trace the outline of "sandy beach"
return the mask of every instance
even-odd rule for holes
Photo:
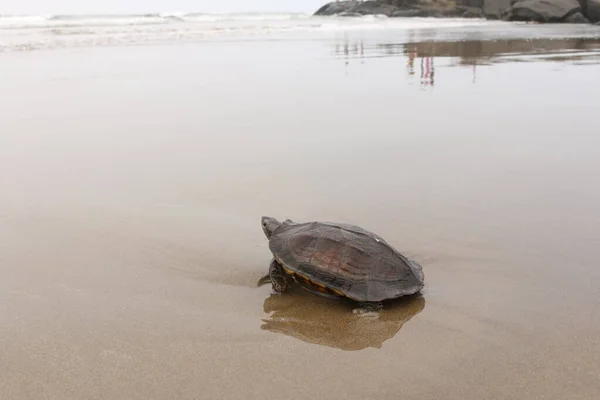
[[[43,42],[52,45],[26,47],[17,33],[5,40],[0,65],[0,394],[6,400],[161,399],[353,399],[485,400],[499,399],[594,400],[600,392],[600,189],[600,139],[594,119],[600,108],[600,29],[570,25],[557,27],[489,22],[415,21],[408,28],[353,25],[343,29],[300,29],[177,41],[91,45],[77,37],[48,36]],[[316,296],[300,289],[278,296],[256,282],[267,272],[271,255],[259,222],[262,215],[300,221],[323,220],[353,223],[375,232],[423,266],[426,284],[421,296],[394,302],[377,316],[353,314],[351,304]]]

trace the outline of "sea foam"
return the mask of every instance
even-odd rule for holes
[[[120,45],[161,42],[173,40],[188,41],[235,35],[244,36],[269,35],[288,32],[398,29],[402,30],[489,25],[491,21],[458,19],[412,18],[388,18],[381,16],[367,16],[355,18],[333,17],[317,17],[305,14],[265,13],[220,14],[172,12],[164,13],[117,15],[74,15],[0,16],[0,51],[16,51],[85,46]]]

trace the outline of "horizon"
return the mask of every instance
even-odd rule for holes
[[[56,12],[34,13],[0,13],[0,18],[5,17],[35,17],[44,16],[51,17],[68,16],[72,17],[117,16],[146,16],[163,15],[165,16],[181,14],[195,14],[218,15],[233,15],[237,14],[241,15],[246,14],[268,15],[291,14],[312,15],[313,11],[309,12],[303,11],[283,11],[279,10],[267,11],[244,11],[222,12],[214,11],[216,12],[197,11],[193,10],[189,11],[161,11],[120,12]]]
[[[280,13],[296,13],[305,14],[312,13],[328,1],[314,0],[303,1],[295,0],[262,0],[254,1],[251,5],[240,0],[226,0],[217,2],[213,0],[175,0],[171,1],[165,0],[151,0],[147,1],[137,0],[107,0],[91,6],[74,0],[53,0],[51,6],[48,1],[40,0],[22,0],[17,4],[16,2],[0,8],[0,16],[27,16],[50,15],[79,15],[83,16],[96,15],[136,15],[168,13],[242,14],[247,13],[267,14]]]

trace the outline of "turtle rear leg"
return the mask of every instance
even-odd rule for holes
[[[269,275],[272,285],[274,291],[278,293],[283,293],[288,289],[289,283],[287,275],[280,263],[273,259],[271,262],[269,270]]]
[[[354,309],[353,312],[357,314],[361,314],[368,313],[377,312],[384,308],[382,302],[360,302],[359,304],[359,308]]]

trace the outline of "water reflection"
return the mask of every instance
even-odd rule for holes
[[[362,41],[351,43],[346,39],[343,44],[337,43],[335,44],[334,53],[337,55],[343,55],[347,63],[350,58],[358,57],[362,59],[364,56],[364,42]]]
[[[362,350],[368,348],[381,348],[384,342],[395,336],[406,322],[423,310],[425,306],[425,299],[420,295],[395,300],[386,304],[383,310],[376,314],[358,315],[351,311],[356,307],[352,302],[328,299],[308,292],[300,288],[294,287],[291,292],[281,295],[273,294],[265,300],[264,311],[270,314],[269,318],[263,319],[262,329],[296,338],[307,343],[316,344],[348,351]]]
[[[434,73],[435,75],[434,58],[432,57],[420,57],[420,63],[421,69],[420,67],[421,73],[420,79],[421,84],[425,86],[429,85],[434,86]]]
[[[346,65],[350,64],[352,60],[360,60],[361,64],[366,60],[371,59],[393,57],[405,59],[407,74],[411,77],[415,75],[418,67],[420,75],[420,82],[422,86],[433,86],[435,82],[435,68],[436,60],[443,59],[443,66],[472,66],[474,83],[477,66],[508,62],[546,61],[594,64],[600,63],[600,38],[588,37],[576,38],[504,39],[482,40],[442,41],[413,41],[413,37],[409,35],[405,43],[383,43],[367,44],[363,40],[351,41],[346,37],[334,46],[333,53],[335,57],[344,59]]]
[[[594,38],[581,38],[577,39],[521,39],[478,41],[419,42],[400,44],[390,43],[378,44],[371,50],[370,54],[377,53],[388,56],[399,56],[418,57],[422,59],[437,57],[453,58],[457,65],[472,65],[508,61],[512,61],[520,57],[525,61],[550,60],[579,60],[583,58],[598,58],[600,54],[600,39]]]

